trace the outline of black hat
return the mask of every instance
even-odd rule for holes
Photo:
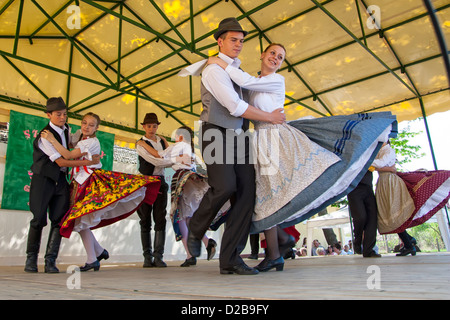
[[[148,123],[155,123],[159,125],[160,123],[156,114],[154,113],[147,113],[145,116],[143,123],[140,124],[143,125],[144,125]]]
[[[66,105],[61,97],[52,97],[47,100],[46,107],[46,112],[58,111],[59,110],[67,109]]]
[[[239,23],[236,18],[230,17],[232,18],[227,18],[221,21],[219,24],[218,30],[214,33],[214,38],[217,40],[221,34],[222,34],[228,31],[231,31],[242,32],[245,36],[249,33],[246,31],[244,31]]]

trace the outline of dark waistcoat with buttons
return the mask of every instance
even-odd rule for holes
[[[155,167],[154,165],[148,162],[143,158],[140,156],[138,156],[139,164],[139,172],[144,175],[153,175]],[[145,142],[150,146],[153,147],[152,144],[148,141],[141,138],[140,140],[141,140]],[[165,147],[166,148],[163,140],[161,138],[160,142],[164,151]]]
[[[31,167],[32,174],[38,174],[49,178],[57,182],[61,171],[61,169],[55,162],[51,161],[49,157],[39,148],[39,140],[41,136],[41,132],[44,130],[49,130],[54,136],[58,142],[62,144],[62,142],[59,134],[48,124],[45,128],[41,130],[36,138],[33,143],[33,163]],[[68,132],[66,129],[64,132],[67,143],[68,141]]]

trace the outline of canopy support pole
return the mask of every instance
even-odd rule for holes
[[[444,62],[444,64],[447,74],[447,78],[450,86],[450,61],[447,47],[445,39],[436,14],[436,10],[430,0],[424,0],[424,4],[427,9],[429,15],[436,33],[441,50]],[[448,234],[448,229],[450,226],[450,220],[447,208],[444,206],[448,223],[447,228],[447,236]],[[433,160],[435,164],[435,168],[437,169],[436,161],[433,153]],[[420,100],[421,104],[422,112],[424,111],[422,100]],[[429,136],[428,136],[430,143],[432,142]],[[446,242],[447,251],[449,247]],[[427,129],[428,130],[428,126]]]
[[[72,77],[71,74],[72,74],[73,60],[74,46],[71,42],[70,47],[69,62],[68,69],[67,86],[66,95],[66,99],[65,101],[67,106],[70,106],[70,94]]]
[[[440,27],[435,8],[434,9],[433,5],[430,0],[424,0],[424,4],[426,7],[437,37],[441,50],[444,61],[444,65],[447,73],[447,77],[450,85],[450,61],[448,52],[444,35],[441,28]]]
[[[438,168],[435,156],[431,137],[427,120],[427,118],[423,101],[422,97],[420,97],[419,100],[422,113],[424,120],[425,127],[429,144],[430,149],[435,170],[438,170]],[[444,205],[444,209],[446,213],[447,220],[447,224],[445,227],[443,224],[439,224],[439,228],[443,237],[449,233],[450,224],[450,220],[447,209]],[[448,249],[449,251],[449,248],[446,243],[447,250]]]
[[[440,210],[440,211],[436,213],[436,217],[443,241],[448,252],[449,250],[450,252],[450,234],[447,221],[445,221],[444,214],[443,210]],[[446,211],[446,207],[444,207],[445,209]],[[448,219],[448,214],[447,217]]]

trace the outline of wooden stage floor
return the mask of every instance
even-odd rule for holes
[[[142,262],[113,264],[105,261],[98,272],[66,273],[69,265],[58,265],[62,273],[57,274],[44,274],[42,265],[38,274],[25,273],[22,266],[0,267],[0,299],[5,300],[120,300],[267,300],[323,300],[327,299],[360,300],[372,299],[379,300],[389,300],[398,299],[407,300],[450,299],[450,252],[442,253],[419,253],[414,257],[397,257],[393,255],[385,255],[381,258],[364,258],[360,256],[340,256],[301,258],[286,260],[284,272],[271,271],[252,276],[226,275],[219,274],[218,260],[207,261],[199,260],[196,266],[185,268],[178,267],[182,261],[168,261],[168,268],[141,268]],[[247,260],[248,265],[255,266],[261,259],[259,261]]]

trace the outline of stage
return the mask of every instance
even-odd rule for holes
[[[113,263],[103,261],[99,272],[88,271],[84,273],[70,272],[73,266],[65,265],[58,265],[61,272],[57,274],[45,274],[43,265],[39,265],[40,272],[36,274],[25,273],[22,266],[0,267],[0,299],[5,300],[31,299],[54,300],[78,299],[83,300],[115,300],[119,299],[136,300],[286,300],[298,299],[313,300],[338,299],[352,300],[359,299],[401,300],[432,299],[450,299],[450,252],[441,253],[418,253],[417,256],[397,257],[391,254],[378,258],[364,258],[360,255],[346,256],[306,257],[286,260],[284,270],[280,272],[272,271],[251,276],[223,275],[219,274],[219,263],[217,259],[210,261],[198,260],[197,265],[186,268],[178,267],[183,261],[168,261],[168,268],[142,268],[142,262],[128,263]],[[248,265],[255,266],[262,258],[257,261],[245,259]]]

